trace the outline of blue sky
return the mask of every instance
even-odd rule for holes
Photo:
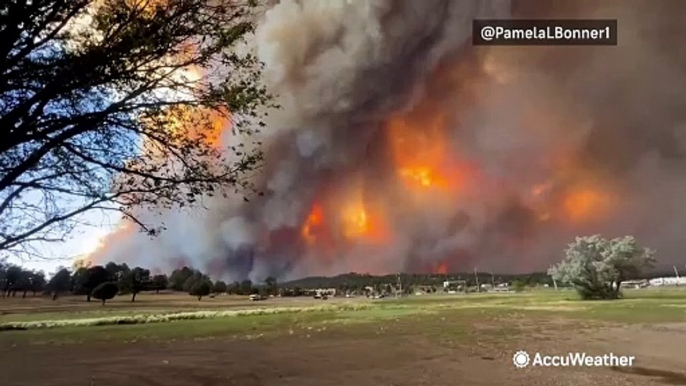
[[[77,227],[70,238],[61,243],[48,243],[35,246],[45,258],[41,259],[36,258],[22,261],[18,259],[10,257],[8,261],[16,264],[20,264],[25,267],[31,269],[42,270],[48,275],[54,273],[59,266],[71,267],[74,260],[74,258],[87,255],[97,248],[101,239],[117,226],[117,221],[101,211],[93,211],[86,213],[81,220],[92,225],[88,226],[84,225]]]

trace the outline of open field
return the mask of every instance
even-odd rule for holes
[[[612,302],[580,302],[571,291],[551,291],[517,294],[442,295],[385,300],[347,299],[316,300],[307,298],[277,299],[252,303],[243,298],[224,296],[200,301],[186,295],[143,295],[133,305],[125,296],[103,306],[96,302],[87,303],[81,298],[66,298],[53,302],[46,299],[0,299],[0,325],[26,325],[26,331],[0,331],[0,385],[307,385],[489,385],[498,384],[565,385],[595,384],[616,385],[686,385],[686,291],[666,290],[625,291],[626,299]],[[583,351],[590,355],[635,355],[634,367],[618,368],[513,368],[512,356],[518,349],[552,355]],[[79,325],[82,320],[165,315],[186,312],[200,319],[133,324]],[[49,324],[34,321],[67,321],[66,326],[46,328]]]
[[[285,307],[323,304],[345,302],[350,300],[343,298],[331,298],[325,303],[308,297],[290,298],[271,298],[268,303],[262,302],[249,302],[247,296],[232,296],[224,295],[214,298],[206,297],[199,301],[195,298],[184,293],[142,293],[137,296],[135,303],[130,301],[130,296],[119,296],[102,306],[100,302],[94,299],[89,303],[85,301],[85,296],[64,296],[55,301],[40,297],[14,298],[0,299],[0,324],[5,322],[54,319],[68,319],[143,314],[149,314],[206,310],[239,310],[255,308],[281,306]]]

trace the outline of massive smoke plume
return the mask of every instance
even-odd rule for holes
[[[265,65],[265,82],[283,107],[271,114],[264,137],[267,164],[255,181],[266,195],[247,203],[240,198],[206,198],[207,211],[171,211],[160,216],[169,229],[153,240],[128,225],[109,236],[91,259],[121,261],[169,270],[185,263],[229,280],[261,280],[269,274],[284,279],[315,274],[325,275],[351,271],[375,273],[432,271],[439,272],[478,269],[505,272],[542,270],[561,258],[562,250],[576,235],[602,233],[607,236],[633,234],[645,245],[657,249],[663,265],[679,262],[686,219],[685,153],[686,149],[686,52],[679,40],[686,35],[686,25],[680,22],[686,3],[639,1],[451,1],[435,0],[285,1],[272,5],[261,21],[252,45]],[[619,42],[618,47],[472,47],[470,22],[475,18],[618,18]],[[223,143],[234,141],[227,129]]]

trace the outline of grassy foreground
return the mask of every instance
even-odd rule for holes
[[[228,306],[225,299],[204,303],[201,309],[185,311],[169,297],[166,309],[163,302],[151,309],[136,305],[120,305],[102,309],[98,304],[90,304],[88,310],[80,305],[71,312],[66,309],[43,311],[35,307],[22,314],[15,308],[12,313],[0,316],[0,344],[40,343],[131,342],[146,340],[164,340],[210,338],[218,336],[236,336],[250,338],[272,335],[310,334],[340,327],[353,331],[358,326],[384,326],[389,323],[404,324],[411,328],[431,330],[433,320],[451,320],[450,328],[440,327],[436,333],[454,335],[463,333],[466,327],[504,321],[492,335],[511,335],[517,328],[517,321],[562,320],[591,324],[596,322],[637,323],[686,322],[686,291],[676,289],[652,290],[626,290],[624,299],[616,301],[579,301],[572,291],[537,291],[525,293],[450,295],[441,295],[372,301],[361,299],[325,303],[304,299],[300,301],[268,301],[257,304],[241,303],[241,308],[234,305]]]

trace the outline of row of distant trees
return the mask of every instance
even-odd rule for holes
[[[22,297],[26,297],[28,292],[32,292],[34,296],[38,293],[43,292],[46,287],[46,279],[45,274],[41,271],[27,270],[19,266],[13,265],[0,261],[0,288],[2,291],[2,297],[10,296],[17,296],[17,293],[21,293]]]
[[[369,287],[378,293],[392,293],[397,289],[398,275],[375,276],[367,274],[350,273],[328,278],[315,277],[303,279],[287,283],[279,287],[275,278],[267,277],[262,284],[256,285],[249,280],[227,283],[220,280],[212,281],[208,275],[198,270],[185,267],[172,271],[170,275],[160,274],[153,275],[149,269],[110,262],[102,266],[79,267],[73,270],[61,268],[47,281],[44,272],[28,270],[18,266],[0,262],[0,286],[3,296],[12,296],[43,293],[51,294],[55,299],[62,294],[84,295],[89,302],[96,287],[104,283],[112,283],[116,285],[116,294],[131,295],[131,300],[135,301],[136,295],[142,291],[155,291],[168,290],[191,293],[196,296],[225,293],[235,295],[249,295],[254,294],[288,296],[303,296],[310,293],[306,289],[317,288],[334,288],[343,293],[364,293]],[[442,281],[466,278],[466,284],[475,283],[477,278],[468,274],[401,274],[400,279],[404,293],[412,293],[415,288],[423,287],[433,293],[443,288]],[[550,283],[551,278],[544,273],[535,273],[526,275],[516,275],[517,280],[527,286],[533,286]],[[477,273],[480,283],[501,282],[513,279],[499,275],[495,277],[484,273]]]
[[[388,287],[397,288],[400,281],[403,292],[411,293],[413,289],[422,288],[430,292],[435,292],[443,289],[443,281],[464,281],[466,286],[473,287],[478,284],[508,283],[516,280],[522,282],[527,287],[533,287],[553,284],[550,276],[545,272],[537,272],[526,274],[511,275],[493,274],[489,272],[479,272],[475,273],[464,272],[443,274],[431,273],[408,273],[384,275],[377,276],[368,274],[352,273],[343,274],[332,277],[310,277],[288,282],[281,285],[290,288],[335,288],[342,292],[363,293],[369,286],[377,292],[391,292]]]
[[[62,293],[85,295],[88,302],[93,297],[104,302],[119,294],[131,294],[132,303],[141,291],[158,291],[166,289],[186,292],[201,299],[211,293],[224,293],[240,295],[254,294],[288,296],[301,296],[310,293],[300,288],[335,288],[344,293],[365,293],[371,288],[378,293],[390,293],[398,289],[397,284],[401,284],[403,291],[407,293],[417,286],[428,288],[429,292],[435,292],[442,281],[460,279],[462,275],[414,275],[408,274],[380,276],[351,273],[330,278],[312,277],[290,282],[279,288],[274,277],[266,277],[263,284],[256,286],[249,280],[228,284],[222,281],[212,282],[208,276],[200,271],[185,267],[175,270],[168,276],[162,274],[152,275],[149,269],[139,267],[131,268],[124,264],[109,263],[103,266],[99,265],[78,268],[72,271],[62,268],[46,282],[45,274],[0,261],[0,283],[3,297],[20,294],[47,292],[55,299]],[[551,268],[547,274],[536,274],[521,276],[511,282],[517,291],[529,286],[548,283],[551,277],[562,283],[572,285],[584,299],[616,299],[621,297],[620,285],[623,281],[638,278],[655,265],[654,250],[639,246],[636,240],[630,236],[606,239],[598,235],[579,237],[565,251],[566,257],[562,262]],[[473,282],[488,282],[487,277],[480,278],[477,272]],[[495,275],[489,275],[492,283],[501,282],[502,276],[496,281]]]
[[[256,286],[249,280],[228,284],[221,280],[213,281],[201,271],[185,267],[175,270],[168,276],[164,274],[152,274],[149,269],[138,267],[131,268],[126,264],[110,262],[105,265],[97,265],[77,268],[73,270],[61,267],[48,281],[42,271],[28,270],[20,266],[0,261],[0,287],[2,291],[2,297],[16,296],[19,292],[23,298],[30,291],[34,296],[39,293],[50,294],[54,300],[63,294],[83,295],[90,302],[92,297],[104,302],[118,295],[131,295],[131,301],[135,302],[137,294],[143,291],[154,291],[158,293],[162,290],[183,291],[200,298],[214,293],[219,294],[225,293],[240,295],[258,294],[269,295],[278,295],[277,279],[270,277],[265,279],[264,284]]]

